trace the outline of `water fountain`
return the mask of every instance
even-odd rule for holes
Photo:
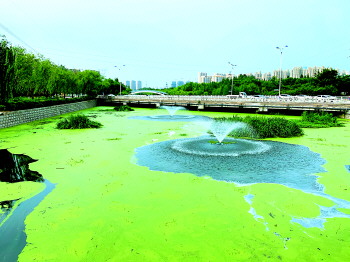
[[[180,106],[161,106],[160,109],[164,109],[169,113],[165,115],[141,116],[132,116],[128,118],[131,119],[143,120],[160,121],[181,121],[185,122],[192,121],[201,121],[210,119],[210,118],[202,116],[188,115],[177,115],[176,113],[181,110],[188,110],[184,107]]]
[[[161,106],[160,109],[166,109],[171,117],[175,117],[174,116],[178,110],[185,110],[187,109],[181,106]]]
[[[191,173],[197,176],[208,176],[216,180],[235,183],[243,186],[258,183],[270,183],[279,184],[329,199],[336,204],[332,207],[321,207],[321,213],[319,217],[310,219],[298,218],[292,218],[291,222],[298,223],[306,227],[321,227],[328,217],[350,217],[350,215],[341,212],[338,208],[350,208],[350,202],[335,198],[325,193],[323,185],[318,183],[316,173],[327,172],[322,166],[325,162],[318,153],[310,151],[308,147],[304,146],[271,141],[264,141],[232,138],[226,135],[248,128],[245,124],[236,122],[230,123],[214,120],[204,122],[210,129],[212,136],[207,135],[193,138],[176,139],[147,145],[136,149],[137,163],[142,166],[146,166],[153,170],[178,173]]]

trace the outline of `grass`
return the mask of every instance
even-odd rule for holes
[[[62,104],[77,102],[84,101],[90,99],[92,99],[88,97],[85,96],[81,97],[68,98],[54,97],[36,97],[32,98],[28,97],[18,97],[11,99],[7,102],[2,105],[0,105],[0,110],[3,111],[13,111],[27,109],[42,107],[52,106]]]
[[[223,121],[242,122],[247,124],[249,128],[241,129],[230,133],[231,136],[240,137],[265,138],[277,138],[275,137],[285,138],[301,136],[303,135],[302,129],[294,121],[288,120],[284,118],[278,117],[269,117],[251,116],[241,117],[236,115],[231,118],[215,118],[218,120]]]
[[[117,111],[134,111],[134,109],[127,105],[120,105],[122,106],[118,106],[114,107],[114,110]]]
[[[304,111],[302,115],[302,119],[295,122],[302,128],[319,128],[336,127],[340,127],[345,125],[337,120],[339,119],[330,113],[324,112],[310,112]]]
[[[87,116],[80,114],[75,114],[77,115],[72,115],[59,121],[56,126],[57,129],[76,129],[95,128],[99,128],[103,125],[102,124],[96,121],[90,120]]]

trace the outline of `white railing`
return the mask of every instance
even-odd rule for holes
[[[123,96],[115,96],[114,99],[129,100],[147,101],[172,102],[201,102],[199,103],[212,102],[224,103],[235,102],[276,102],[299,103],[322,103],[345,104],[350,104],[350,97],[328,97],[306,96],[285,96],[281,97],[277,96],[265,96],[257,97],[253,96],[243,97],[212,96],[197,96],[175,95],[125,95]],[[101,99],[106,97],[100,96]]]
[[[206,103],[204,102],[213,103],[223,103],[238,102],[247,103],[252,102],[252,103],[256,102],[261,103],[266,102],[299,103],[312,103],[339,104],[343,104],[350,105],[350,97],[346,96],[340,97],[329,97],[307,96],[262,96],[235,97],[221,96],[202,96],[168,95],[135,95],[113,96],[97,96],[100,98],[115,100],[125,100],[144,101],[167,102],[174,102],[183,103],[187,102],[196,103]]]

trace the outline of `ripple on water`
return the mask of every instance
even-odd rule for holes
[[[148,167],[152,170],[180,173],[192,173],[198,176],[209,176],[216,180],[231,182],[241,184],[264,183],[275,183],[306,191],[322,191],[321,185],[317,183],[317,177],[314,173],[325,172],[322,166],[325,162],[318,154],[311,151],[307,147],[303,146],[271,141],[258,141],[239,139],[225,139],[226,144],[212,144],[207,136],[196,138],[191,138],[179,139],[161,142],[141,147],[136,149],[136,155],[139,165]],[[152,158],[148,157],[152,154]]]
[[[326,198],[334,202],[335,206],[329,207],[320,206],[320,215],[314,218],[292,217],[291,222],[297,223],[307,228],[312,227],[323,228],[328,218],[341,217],[350,218],[350,215],[341,212],[338,208],[350,208],[350,202],[333,197],[325,193],[323,185],[318,183],[316,173],[326,172],[322,166],[326,161],[317,153],[313,152],[306,146],[270,141],[261,141],[226,138],[224,144],[217,144],[213,143],[214,138],[204,136],[197,138],[189,138],[166,141],[144,146],[136,149],[137,163],[142,166],[146,166],[153,170],[178,173],[191,173],[201,177],[208,176],[216,180],[236,183],[240,186],[257,183],[273,183],[282,185]],[[264,220],[263,216],[257,215],[252,205],[253,195],[249,194],[244,198],[251,206],[249,211],[255,219]],[[263,222],[267,228],[267,223]]]

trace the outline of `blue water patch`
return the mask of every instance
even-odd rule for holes
[[[25,219],[44,198],[48,194],[54,189],[55,185],[45,179],[45,189],[33,197],[26,200],[21,203],[14,209],[12,213],[8,213],[6,217],[0,226],[0,262],[17,261],[18,256],[26,245],[25,222],[24,224]]]
[[[350,165],[345,165],[345,169],[346,168],[349,173],[350,171]]]
[[[310,151],[308,147],[298,145],[269,141],[257,141],[230,139],[225,139],[226,144],[221,145],[213,144],[212,139],[205,137],[193,139],[189,138],[166,141],[144,146],[136,149],[137,164],[148,167],[152,170],[179,173],[190,173],[200,176],[209,176],[216,180],[242,184],[265,183],[275,183],[302,190],[306,192],[314,191],[323,192],[323,187],[317,181],[316,173],[325,172],[325,170],[322,166],[326,162],[317,153]]]
[[[292,218],[291,222],[299,223],[301,225],[308,228],[313,227],[321,228],[322,229],[324,228],[324,224],[327,220],[329,218],[350,218],[350,215],[342,212],[338,208],[345,209],[350,209],[350,202],[345,200],[334,197],[322,192],[320,193],[317,192],[313,194],[329,199],[335,203],[336,204],[330,207],[320,206],[320,213],[317,217],[311,218],[295,218],[297,217]]]
[[[310,228],[315,227],[323,229],[324,228],[324,224],[327,220],[324,218],[320,218],[316,217],[318,218],[292,218],[291,222],[297,223],[301,225],[306,228]]]
[[[324,193],[324,186],[317,182],[317,173],[327,172],[322,166],[326,161],[317,153],[313,152],[306,146],[270,141],[261,141],[226,138],[223,144],[215,144],[215,138],[206,136],[196,138],[189,138],[166,141],[144,146],[136,149],[137,164],[148,167],[152,170],[179,173],[191,173],[201,177],[210,177],[216,180],[230,182],[242,185],[258,183],[275,183],[316,195],[333,201],[334,205],[330,207],[320,206],[320,214],[315,218],[293,217],[290,222],[297,223],[307,228],[313,227],[324,228],[324,224],[328,218],[340,217],[350,218],[348,214],[339,211],[339,209],[350,209],[350,202]],[[248,194],[243,198],[250,206],[249,213],[258,221],[264,223],[268,231],[268,227],[263,217],[256,213],[253,204],[254,195]]]

